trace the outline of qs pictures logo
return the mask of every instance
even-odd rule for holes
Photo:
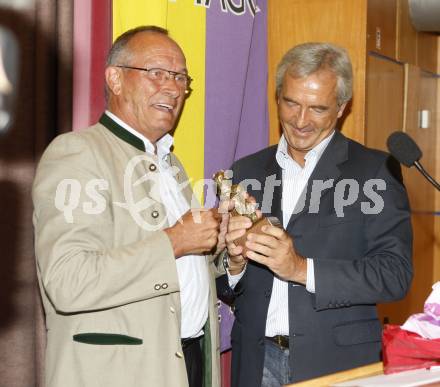
[[[150,210],[159,203],[162,203],[160,190],[161,184],[159,174],[148,172],[136,180],[134,179],[136,167],[142,163],[152,161],[145,155],[141,155],[133,158],[129,161],[124,172],[123,185],[124,202],[112,201],[113,206],[127,210],[133,219],[139,226],[148,231],[153,231],[162,228],[167,221],[167,217],[163,217],[160,221],[155,220],[152,224],[147,214],[151,214]],[[57,185],[54,203],[57,209],[62,212],[67,223],[74,223],[75,219],[75,211],[79,210],[88,215],[97,215],[101,214],[106,210],[108,197],[110,198],[110,185],[108,181],[104,179],[93,179],[87,182],[83,188],[81,182],[76,179],[64,179]],[[134,194],[134,190],[141,185],[149,186],[149,191],[146,196],[138,200]],[[181,193],[190,183],[188,180],[180,184],[176,183],[176,191]],[[173,180],[179,171],[178,167],[169,167],[167,171],[171,176]],[[175,218],[179,218],[178,210],[169,208],[165,211],[170,211]],[[86,200],[81,200],[81,197],[86,197]]]

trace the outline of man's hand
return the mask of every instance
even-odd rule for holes
[[[229,256],[229,274],[234,275],[241,273],[245,266],[247,260],[242,256],[243,248],[234,244],[234,240],[244,235],[247,229],[251,227],[252,223],[250,219],[244,216],[232,216],[229,221],[228,228],[225,238]]]
[[[182,256],[190,254],[201,254],[209,252],[216,246],[218,241],[220,216],[216,209],[192,209],[183,215],[182,219],[173,226],[163,230],[167,233],[172,245],[176,259]]]
[[[230,211],[234,208],[234,204],[233,200],[222,200],[219,204],[218,212],[221,216],[221,221],[219,230],[218,241],[216,249],[214,255],[216,255],[223,251],[226,247],[226,235],[228,231],[228,227],[230,216]]]
[[[307,266],[306,259],[302,256],[296,253],[291,237],[283,230],[277,227],[271,226],[263,226],[262,230],[264,234],[249,233],[247,237],[246,246],[249,249],[246,254],[248,258],[266,266],[282,279],[299,283],[305,285],[307,277]]]

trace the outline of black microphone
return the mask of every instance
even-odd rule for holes
[[[390,152],[399,162],[407,167],[415,166],[422,174],[436,189],[440,191],[440,187],[439,183],[434,180],[423,167],[419,161],[422,156],[422,152],[418,146],[410,136],[403,132],[394,132],[388,137],[387,142],[387,146]]]

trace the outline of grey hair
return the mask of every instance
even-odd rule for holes
[[[353,78],[352,65],[349,57],[347,51],[343,48],[330,43],[320,43],[312,42],[298,45],[290,49],[283,57],[277,66],[276,77],[276,90],[277,96],[279,95],[286,72],[295,78],[302,78],[310,75],[322,69],[330,70],[336,75],[337,81],[337,101],[339,106],[349,101],[352,97]]]
[[[157,26],[151,25],[141,26],[128,30],[119,36],[114,42],[111,47],[107,56],[106,67],[114,65],[121,64],[120,61],[126,61],[130,59],[131,53],[127,48],[128,44],[134,36],[140,33],[147,32],[157,33],[162,35],[169,36],[168,30]],[[105,100],[108,101],[109,91],[107,84],[105,84]]]

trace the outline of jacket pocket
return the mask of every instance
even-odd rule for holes
[[[334,327],[333,330],[334,339],[336,344],[342,346],[346,346],[367,343],[377,342],[381,341],[382,329],[380,322],[376,319],[369,319],[367,320],[359,320],[345,323]]]
[[[143,340],[138,338],[120,334],[100,333],[82,333],[73,335],[73,340],[77,342],[88,344],[97,345],[141,345],[143,342]]]

